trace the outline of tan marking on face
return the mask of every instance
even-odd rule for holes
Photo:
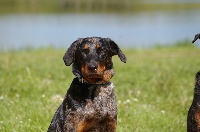
[[[83,78],[89,83],[93,83],[91,84],[97,83],[103,80],[105,77],[104,78],[105,65],[102,65],[98,63],[98,66],[95,72],[94,70],[93,72],[89,70],[88,65],[86,64],[81,65],[81,70]]]
[[[87,44],[85,44],[83,48],[84,49],[89,49],[89,45]]]
[[[97,49],[100,48],[100,44],[96,44],[96,47]]]
[[[112,77],[113,76],[111,70],[108,70],[104,71],[103,77],[103,81],[106,82],[110,81],[110,80]]]

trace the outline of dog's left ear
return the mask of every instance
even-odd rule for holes
[[[82,39],[80,38],[78,39],[72,43],[70,47],[68,49],[63,57],[64,62],[66,66],[69,66],[74,62],[75,58],[75,53],[77,49],[77,46],[81,43]]]
[[[192,42],[193,43],[198,39],[200,39],[200,33],[198,34],[196,34]]]
[[[118,56],[122,62],[126,63],[127,58],[126,57],[123,53],[115,42],[109,38],[107,38],[108,43],[109,42],[111,53],[112,51],[112,55],[118,55]]]

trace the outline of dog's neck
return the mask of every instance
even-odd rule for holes
[[[80,97],[89,99],[93,99],[95,95],[94,93],[96,93],[97,91],[101,92],[99,91],[101,88],[105,88],[109,91],[112,91],[113,87],[114,87],[112,83],[110,82],[108,82],[104,84],[92,84],[84,82],[82,83],[78,77],[74,78],[74,79],[70,87],[69,92],[73,93],[74,96],[78,96],[80,99]]]
[[[96,86],[101,86],[108,85],[112,82],[109,81],[109,82],[94,84],[88,83],[85,79],[77,77],[73,79],[76,81],[76,84],[78,81],[79,85],[87,86],[85,87]]]
[[[110,82],[108,82],[100,81],[100,82],[92,84],[88,82],[81,76],[82,77],[78,77],[79,83],[91,85],[104,85],[108,83]]]

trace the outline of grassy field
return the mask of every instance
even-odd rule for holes
[[[176,46],[157,47],[148,49],[125,49],[123,50],[128,59],[127,63],[125,64],[120,61],[117,56],[113,58],[116,74],[111,80],[115,85],[115,91],[117,99],[118,109],[118,124],[117,131],[120,132],[172,132],[186,132],[186,123],[187,113],[192,101],[194,84],[195,73],[200,70],[200,49],[196,46],[194,46],[188,42],[178,43]],[[74,76],[71,72],[71,67],[66,67],[63,62],[62,58],[65,52],[65,49],[61,49],[45,48],[47,49],[25,50],[5,52],[0,52],[0,132],[24,131],[27,132],[46,131],[55,112],[62,100]]]

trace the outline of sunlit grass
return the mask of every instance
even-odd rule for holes
[[[118,109],[118,123],[117,132],[124,132],[136,131],[143,132],[161,132],[177,131],[182,132],[186,131],[186,124],[187,112],[192,100],[194,84],[194,79],[196,72],[200,70],[200,49],[187,42],[181,42],[175,46],[157,47],[149,49],[123,49],[128,59],[126,64],[122,63],[117,56],[113,57],[114,66],[116,74],[112,79],[112,81],[115,85],[115,91],[117,99]],[[71,67],[66,67],[63,62],[62,58],[66,50],[51,49],[26,50],[20,51],[1,52],[0,55],[0,131],[10,132],[11,131],[46,131],[55,112],[62,100],[74,76],[71,72]]]

